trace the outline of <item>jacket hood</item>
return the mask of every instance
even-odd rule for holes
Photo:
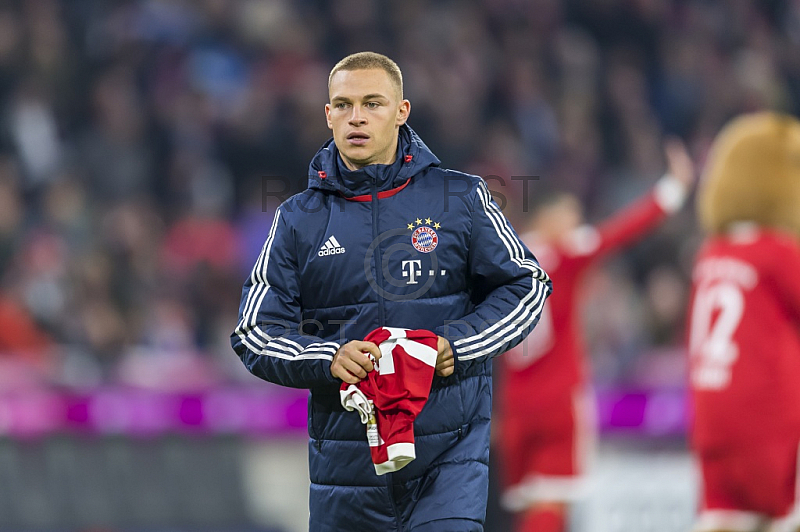
[[[332,138],[328,140],[316,154],[310,163],[308,188],[338,192],[347,197],[370,194],[373,180],[376,182],[378,191],[388,190],[401,186],[413,176],[432,166],[438,166],[440,161],[409,126],[405,124],[399,128],[397,157],[392,164],[373,164],[354,171],[347,169]]]

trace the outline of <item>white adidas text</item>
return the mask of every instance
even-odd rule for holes
[[[325,256],[337,254],[341,254],[345,253],[346,249],[340,245],[340,244],[332,234],[318,252],[318,256],[322,257]]]

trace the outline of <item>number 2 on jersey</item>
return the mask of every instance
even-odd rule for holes
[[[731,367],[738,357],[739,348],[734,339],[734,335],[741,321],[744,310],[744,296],[740,287],[732,282],[718,282],[698,287],[692,310],[691,333],[689,349],[691,358],[691,377],[694,387],[698,389],[717,390],[727,387],[731,377]]]

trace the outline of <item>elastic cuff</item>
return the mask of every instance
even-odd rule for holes
[[[401,469],[416,458],[414,443],[401,442],[387,446],[387,453],[388,461],[374,465],[376,474],[380,475],[397,471]]]
[[[331,372],[331,361],[324,360],[322,365],[323,369],[323,379],[326,384],[338,385],[340,386],[343,382],[343,381],[333,376]]]
[[[331,372],[331,366],[333,361],[332,359],[329,361],[324,359],[322,365],[324,369],[324,373],[323,374],[325,378],[330,384],[334,384],[341,385],[343,381],[333,376]],[[337,353],[341,346],[336,342],[330,342],[337,345],[336,350]]]
[[[655,201],[663,211],[670,214],[675,212],[681,208],[686,198],[688,191],[686,186],[680,181],[670,174],[666,174],[655,184],[654,195]]]
[[[389,460],[397,462],[402,461],[409,462],[416,458],[415,451],[415,443],[401,442],[387,446],[387,455]]]

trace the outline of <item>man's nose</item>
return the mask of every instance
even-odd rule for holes
[[[366,117],[363,112],[360,106],[354,105],[352,108],[352,112],[349,121],[350,125],[357,126],[364,125],[366,122]]]

